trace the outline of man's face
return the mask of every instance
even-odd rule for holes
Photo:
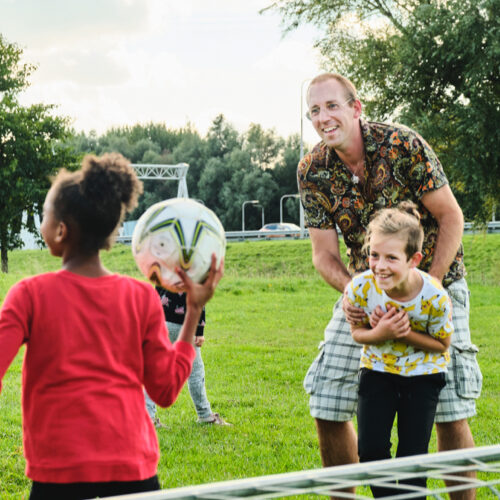
[[[344,151],[348,150],[352,143],[355,133],[359,131],[359,118],[361,114],[361,104],[358,100],[350,101],[343,86],[336,79],[329,79],[312,85],[309,90],[308,97],[309,116],[316,131],[323,141],[330,147],[334,148],[339,151]]]

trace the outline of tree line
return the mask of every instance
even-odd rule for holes
[[[365,0],[277,0],[267,8],[280,12],[286,29],[291,30],[307,22],[319,26],[321,35],[317,41],[325,71],[339,72],[349,77],[359,89],[367,119],[404,123],[421,133],[438,154],[467,220],[485,222],[500,208],[499,124],[500,120],[500,0]],[[189,164],[187,183],[190,197],[201,200],[218,214],[227,231],[240,229],[242,205],[246,200],[258,200],[264,209],[266,223],[279,221],[281,196],[297,192],[295,170],[299,160],[300,140],[298,135],[283,138],[255,123],[241,134],[221,115],[215,117],[206,135],[202,137],[191,124],[177,130],[160,123],[139,124],[113,128],[102,134],[78,132],[69,128],[69,119],[55,115],[53,106],[40,104],[26,107],[19,104],[18,96],[29,84],[29,78],[36,67],[21,62],[22,50],[0,34],[0,248],[2,271],[7,272],[7,252],[22,245],[19,236],[22,226],[35,232],[34,215],[41,212],[50,177],[61,167],[76,168],[83,154],[118,151],[135,163]],[[177,195],[175,182],[145,181],[145,192],[132,218],[137,218],[151,203]],[[256,230],[261,224],[261,210],[251,205],[245,209],[245,227]],[[286,221],[298,222],[299,213],[298,200],[288,197],[283,205]]]
[[[93,133],[76,133],[64,144],[80,156],[87,153],[101,154],[113,151],[119,152],[135,164],[168,164],[188,163],[189,167],[186,180],[190,198],[200,200],[218,215],[227,231],[241,230],[243,202],[256,199],[264,209],[265,222],[277,222],[280,217],[280,199],[284,194],[297,194],[296,169],[300,153],[300,136],[292,135],[285,139],[279,136],[273,129],[267,131],[257,124],[251,124],[245,132],[239,133],[221,113],[213,121],[206,135],[202,137],[192,125],[177,129],[168,128],[165,124],[153,123],[111,128],[100,137]],[[177,183],[172,181],[144,180],[145,189],[138,206],[128,218],[136,220],[152,203],[177,196]],[[283,203],[284,220],[299,223],[299,201],[288,196]],[[245,211],[245,229],[259,229],[261,225],[261,208],[246,206]]]

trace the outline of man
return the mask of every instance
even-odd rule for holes
[[[478,348],[471,344],[468,323],[468,289],[465,281],[461,237],[463,229],[463,215],[450,189],[440,162],[428,144],[417,134],[406,127],[367,122],[361,119],[362,106],[352,82],[338,74],[324,74],[312,79],[307,96],[310,120],[322,140],[298,165],[298,185],[312,244],[313,263],[325,281],[342,293],[354,274],[368,268],[362,249],[366,228],[371,217],[379,208],[395,206],[403,200],[412,200],[419,208],[425,233],[421,268],[443,282],[452,300],[455,332],[450,351],[451,359],[446,387],[441,393],[436,418],[439,451],[475,446],[466,418],[475,415],[475,400],[480,394],[482,378],[475,357]],[[350,322],[358,321],[365,314],[346,305],[339,299],[333,310],[333,316],[325,331],[320,353],[309,369],[303,384],[310,395],[310,411],[316,422],[323,465],[328,466],[357,462],[357,437],[351,420],[356,408],[360,346],[352,341],[346,313]],[[341,262],[336,226],[342,232],[349,256],[349,269]],[[452,498],[474,498],[474,491],[456,493]]]

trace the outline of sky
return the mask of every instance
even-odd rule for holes
[[[271,4],[273,0],[0,0],[0,32],[8,41],[18,44],[24,51],[24,60],[39,66],[30,78],[31,85],[20,97],[21,104],[44,103],[57,105],[57,114],[69,117],[76,131],[104,133],[110,127],[152,122],[164,123],[171,128],[180,128],[190,123],[204,136],[214,118],[221,113],[241,133],[253,122],[267,129],[274,129],[282,138],[301,131],[301,98],[307,87],[307,80],[321,72],[319,53],[313,46],[316,35],[314,28],[305,26],[284,36],[280,15],[273,11],[259,14],[259,10]],[[311,145],[318,141],[308,119],[302,119],[304,143]]]

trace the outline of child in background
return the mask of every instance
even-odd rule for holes
[[[447,352],[453,330],[450,299],[441,284],[428,274],[417,269],[422,257],[421,249],[424,236],[416,206],[410,202],[403,202],[396,208],[384,209],[377,213],[368,226],[366,245],[369,249],[369,270],[355,276],[347,288],[348,297],[352,305],[363,308],[369,316],[364,324],[351,325],[353,339],[362,345],[358,407],[358,454],[361,462],[391,458],[391,430],[397,413],[398,443],[396,457],[427,453],[439,394],[445,383],[445,371],[450,358]],[[373,484],[371,488],[375,497],[402,494],[403,490]],[[425,477],[399,481],[403,484],[426,487]]]
[[[205,339],[204,335],[205,321],[205,309],[203,309],[196,331],[195,340],[195,346],[196,356],[193,362],[192,371],[187,381],[188,389],[198,417],[198,423],[228,426],[232,425],[227,422],[217,413],[212,412],[210,403],[207,396],[205,384],[205,369],[201,353],[201,348]],[[169,336],[171,342],[175,342],[180,332],[186,313],[186,294],[167,290],[157,286],[156,289],[161,299]],[[147,411],[157,428],[168,427],[162,423],[156,415],[156,406],[145,391],[145,396]]]
[[[30,499],[81,499],[155,490],[160,488],[156,474],[159,452],[156,433],[144,406],[143,385],[156,403],[166,407],[173,403],[190,373],[195,353],[193,346],[196,327],[204,305],[212,296],[223,271],[222,266],[217,270],[214,257],[209,276],[203,285],[195,284],[179,269],[189,308],[177,342],[173,346],[169,341],[160,301],[154,288],[147,283],[109,272],[101,263],[99,250],[110,248],[112,238],[125,213],[135,206],[142,187],[129,163],[119,154],[107,154],[101,157],[89,156],[84,158],[81,170],[73,173],[62,171],[55,179],[46,197],[41,233],[51,253],[62,259],[62,270],[25,279],[13,286],[5,299],[0,315],[0,381],[22,344],[26,343],[22,382],[23,436],[27,476],[33,480]]]

